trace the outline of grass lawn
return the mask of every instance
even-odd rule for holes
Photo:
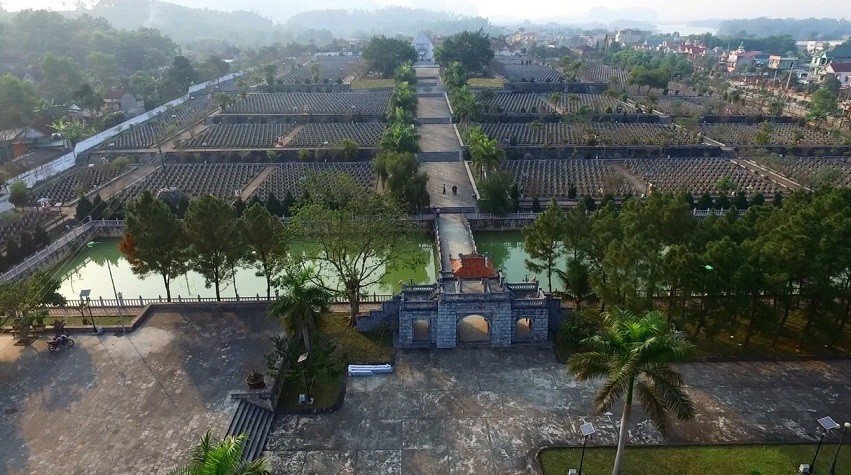
[[[301,409],[305,408],[316,409],[326,409],[331,407],[336,403],[343,384],[345,383],[344,371],[341,369],[339,377],[333,377],[319,378],[315,383],[312,390],[311,395],[314,399],[314,404],[310,406],[300,406],[298,403],[298,396],[305,392],[303,383],[300,381],[289,381],[284,383],[281,394],[280,403],[285,409]]]
[[[387,79],[381,78],[357,78],[351,82],[351,90],[377,89],[395,88],[395,80],[392,78]]]
[[[338,356],[345,364],[358,363],[388,363],[392,361],[395,351],[392,342],[392,335],[389,328],[382,328],[374,332],[366,333],[359,332],[353,327],[348,324],[348,314],[340,313],[333,313],[323,318],[319,326],[319,333],[330,339],[337,347]]]
[[[500,78],[469,78],[468,83],[469,87],[474,88],[489,88],[502,89],[504,86],[504,81]]]
[[[625,474],[658,474],[750,475],[795,474],[800,463],[810,463],[817,446],[806,444],[777,444],[773,445],[731,446],[664,447],[629,447],[626,453]],[[564,475],[569,468],[578,468],[582,447],[545,449],[539,457],[545,475]],[[616,448],[587,448],[582,473],[593,475],[611,473]],[[820,451],[816,464],[816,473],[826,474],[838,446],[825,444]],[[838,459],[836,473],[851,473],[851,449],[845,444]]]

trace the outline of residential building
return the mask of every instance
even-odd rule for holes
[[[840,63],[846,63],[851,62],[851,44],[842,44],[830,50],[824,51],[813,56],[810,65],[810,77],[815,80],[822,80],[825,76],[827,66],[833,62]]]
[[[844,63],[830,63],[825,69],[825,77],[835,77],[840,83],[842,89],[851,88],[851,62],[846,62]]]
[[[778,55],[770,55],[768,62],[768,68],[774,70],[783,71],[787,71],[792,69],[796,67],[798,63],[798,59],[791,57],[785,57]]]
[[[614,42],[621,44],[623,46],[633,45],[643,43],[649,35],[649,32],[631,28],[629,29],[618,30],[615,35]]]
[[[130,92],[122,90],[114,90],[108,92],[104,97],[105,110],[110,111],[123,111],[128,118],[137,116],[145,112],[145,108],[144,101],[140,101]]]

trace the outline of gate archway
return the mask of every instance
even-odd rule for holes
[[[488,342],[490,339],[490,323],[486,318],[481,315],[468,315],[457,322],[457,339],[458,343],[467,343]]]
[[[529,317],[522,317],[517,320],[515,326],[515,337],[517,341],[527,341],[531,339],[531,335],[533,323],[533,320]]]
[[[430,341],[430,324],[429,320],[415,320],[412,325],[413,335],[413,341]]]

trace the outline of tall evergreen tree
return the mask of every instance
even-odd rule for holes
[[[244,248],[242,238],[234,212],[233,207],[213,195],[204,195],[191,202],[184,218],[184,225],[190,248],[189,267],[204,276],[208,287],[213,285],[217,301],[221,299],[221,284],[234,277],[236,266],[244,256]]]
[[[154,197],[147,189],[128,205],[125,217],[125,234],[119,245],[119,249],[127,259],[134,274],[144,277],[154,273],[159,274],[162,278],[166,293],[167,301],[171,301],[171,281],[176,277],[185,273],[188,256],[188,242],[182,225],[166,203]]]
[[[545,211],[536,218],[534,222],[523,230],[525,250],[529,256],[525,261],[525,266],[532,272],[546,272],[547,278],[548,292],[552,292],[552,275],[556,269],[557,261],[563,254],[564,250],[562,239],[564,234],[565,219],[564,214],[554,197]]]

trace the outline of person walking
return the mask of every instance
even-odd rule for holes
[[[442,193],[445,194],[446,194],[446,186],[444,182],[443,186],[443,190]]]

